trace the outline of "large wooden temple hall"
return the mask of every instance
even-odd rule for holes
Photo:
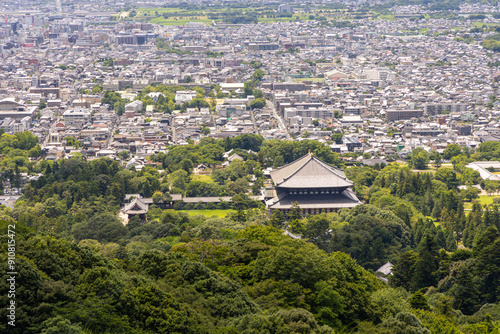
[[[351,189],[354,184],[345,175],[343,171],[322,161],[310,153],[294,161],[275,170],[271,171],[270,175],[275,186],[272,192],[272,198],[266,201],[266,205],[271,211],[276,210],[280,210],[287,215],[294,202],[298,203],[303,215],[310,214],[317,214],[323,212],[335,212],[343,208],[351,208],[356,206],[362,204]]]

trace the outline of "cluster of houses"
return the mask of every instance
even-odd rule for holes
[[[71,14],[48,22],[33,18],[31,26],[22,15],[10,17],[9,29],[5,28],[0,61],[0,126],[7,134],[28,130],[36,134],[53,157],[67,156],[65,139],[72,136],[81,144],[68,154],[83,151],[90,156],[111,156],[125,150],[139,157],[166,150],[172,144],[182,145],[206,136],[221,138],[254,132],[270,139],[314,139],[327,143],[338,153],[359,152],[384,158],[403,157],[415,147],[440,150],[452,141],[471,148],[486,140],[498,140],[500,103],[497,99],[500,74],[490,65],[499,58],[477,44],[460,42],[457,37],[470,37],[471,22],[467,20],[427,19],[413,20],[402,18],[388,23],[382,20],[361,20],[359,26],[342,28],[325,27],[314,21],[240,25],[190,23],[180,26],[164,26],[128,21],[100,24],[110,17],[89,11],[86,16]],[[174,101],[178,106],[197,97],[196,87],[202,88],[211,107],[191,108],[166,113],[135,99],[145,87],[158,84],[183,86],[184,90],[176,91]],[[244,82],[252,80],[252,74],[259,66],[265,73],[258,87],[267,101],[264,107],[250,108],[256,96],[245,94]],[[117,115],[112,105],[101,103],[104,90],[115,91],[128,100],[121,115]],[[183,52],[169,53],[156,47],[160,37]],[[157,102],[162,93],[150,92],[148,97]],[[342,139],[332,142],[331,135],[342,132]],[[298,48],[300,52],[288,52],[290,45]],[[102,85],[103,91],[92,90],[95,85]]]
[[[69,8],[65,3],[58,15],[47,16],[48,5],[40,5],[41,12],[21,13],[29,2],[6,2],[10,13],[0,25],[0,129],[11,134],[28,130],[37,135],[46,159],[60,159],[79,154],[91,159],[105,156],[121,159],[126,167],[142,167],[150,154],[167,151],[170,145],[185,145],[205,137],[222,138],[257,133],[268,139],[301,140],[319,140],[348,159],[353,156],[372,157],[382,162],[405,157],[415,148],[442,151],[450,142],[473,148],[482,141],[500,141],[499,55],[482,48],[480,41],[491,33],[474,31],[472,21],[420,17],[426,10],[425,6],[397,6],[392,9],[398,17],[392,21],[362,18],[349,24],[332,26],[315,20],[234,25],[230,24],[191,22],[183,25],[169,26],[116,18],[119,6],[111,3],[99,8],[89,3],[83,11]],[[158,85],[179,86],[173,97],[174,110],[165,111],[156,104],[165,94],[153,90],[141,95],[145,88]],[[117,92],[124,101],[122,105],[104,99],[105,91]],[[493,5],[463,4],[461,11],[478,12]],[[205,93],[203,106],[186,108],[185,104],[199,98],[200,87]],[[278,189],[272,206],[282,208],[286,199]],[[285,4],[278,9],[283,13],[299,12],[303,9]],[[488,14],[485,23],[500,23],[498,19]],[[250,81],[256,90],[247,91]],[[145,103],[144,95],[155,103]]]

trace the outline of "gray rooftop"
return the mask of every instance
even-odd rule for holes
[[[353,182],[349,181],[341,170],[322,161],[310,153],[293,162],[270,172],[273,181],[276,186],[286,188],[344,188],[352,186]]]

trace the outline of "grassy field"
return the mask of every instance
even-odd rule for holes
[[[189,16],[191,17],[175,18],[170,18],[166,19],[162,17],[157,17],[149,20],[149,22],[157,24],[168,25],[184,25],[189,22],[201,22],[208,25],[215,21],[220,23],[220,20],[212,20],[207,18],[207,16]],[[259,23],[283,22],[289,22],[296,19],[295,17],[291,18],[287,17],[283,17],[269,18],[261,17],[263,18],[258,18]],[[303,20],[308,20],[307,18]]]
[[[207,24],[211,24],[212,20],[208,19],[204,11],[200,10],[190,10],[178,8],[167,8],[160,7],[156,8],[140,8],[137,10],[137,14],[136,18],[142,20],[157,24],[168,25],[184,25],[189,22],[201,22]],[[165,18],[161,16],[163,14],[179,14],[179,16],[176,16]]]
[[[496,198],[500,197],[500,196],[494,196],[496,195],[491,196],[487,195],[480,195],[478,200],[480,204],[484,205],[488,205],[493,204],[493,199]],[[465,202],[464,205],[464,209],[467,210],[471,210],[473,205],[473,203],[471,202]]]
[[[411,169],[412,172],[421,173],[434,173],[438,170],[437,169],[432,163],[427,164],[427,168],[423,170]],[[450,163],[444,163],[438,168],[453,169],[453,165]],[[404,164],[400,163],[400,166],[405,166]]]
[[[208,18],[212,13],[217,14],[227,13],[228,9],[217,8],[208,8],[192,10],[188,9],[171,7],[172,8],[157,7],[155,8],[138,8],[134,19],[141,21],[145,21],[157,24],[168,25],[184,25],[189,22],[201,22],[208,25],[214,22],[222,22],[221,18],[214,20]],[[327,18],[327,20],[345,19],[352,20],[352,15],[346,15],[345,10],[326,10],[321,13],[318,11],[314,11],[306,13],[296,13],[291,17],[268,17],[270,13],[277,14],[277,12],[270,11],[268,7],[258,7],[254,8],[244,8],[246,9],[237,8],[231,9],[239,15],[243,15],[251,13],[256,15],[259,23],[286,22],[298,20],[305,21],[309,20],[311,14],[317,19],[318,15]],[[382,15],[381,18],[388,20],[394,20],[394,15]],[[123,19],[128,19],[128,12],[123,12],[124,16]],[[164,14],[169,17],[163,17]]]
[[[210,25],[213,21],[206,16],[212,13],[223,13],[227,11],[226,9],[193,10],[177,8],[168,8],[159,7],[155,8],[139,8],[137,11],[136,19],[146,21],[157,24],[168,25],[184,25],[189,22],[201,22]],[[296,14],[291,17],[266,17],[267,13],[270,10],[266,7],[259,7],[257,8],[235,9],[237,12],[242,14],[252,12],[257,13],[259,23],[282,22],[287,22],[299,19],[304,21],[309,20],[309,14]],[[172,17],[162,18],[163,14],[173,15]],[[216,22],[222,22],[221,18],[216,20]]]
[[[138,16],[139,15],[146,13],[149,14],[155,14],[157,11],[159,14],[168,13],[186,12],[190,12],[191,11],[184,10],[177,8],[168,8],[159,7],[155,8],[141,8],[137,9]]]
[[[474,24],[472,25],[479,28],[483,28],[483,26],[497,25],[494,23],[486,23],[479,21],[480,22],[475,22],[471,23]]]
[[[395,20],[394,15],[379,15],[378,18],[385,20],[391,21]]]
[[[191,176],[191,180],[194,181],[199,181],[209,183],[213,183],[214,181],[211,177],[210,175],[200,175],[192,174]],[[169,181],[171,182],[172,180],[169,174]]]
[[[210,175],[193,175],[195,174],[191,175],[191,180],[194,181],[200,181],[208,183],[212,183],[214,182]]]
[[[437,168],[431,163],[430,162],[427,166],[427,169],[423,170],[413,170],[411,171],[420,172],[436,172]],[[450,163],[443,163],[439,168],[449,169],[453,169],[453,165]]]
[[[186,213],[193,216],[198,215],[202,215],[206,217],[210,217],[215,216],[222,218],[229,214],[235,213],[236,211],[237,210],[228,209],[224,210],[178,210],[178,212],[181,212]]]
[[[412,168],[412,172],[434,172],[436,171],[436,167],[431,163],[430,163],[426,166],[428,167],[424,170],[413,170]],[[408,165],[408,163],[404,161],[400,160],[391,163],[392,165],[396,165],[400,167],[407,167]],[[441,164],[440,168],[444,168],[453,169],[453,165],[450,163],[444,163],[442,164]]]
[[[205,24],[208,25],[212,23],[212,20],[209,19],[205,16],[200,16],[200,17],[178,18],[170,18],[166,19],[162,17],[157,17],[153,19],[152,18],[149,22],[157,24],[160,24],[168,26],[171,25],[185,25],[186,23],[193,22],[200,22]]]
[[[423,170],[411,169],[410,171],[414,173],[434,173],[437,171],[434,169],[429,169]]]

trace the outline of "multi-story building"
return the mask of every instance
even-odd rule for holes
[[[387,121],[391,121],[408,120],[412,118],[418,118],[423,116],[423,110],[413,109],[405,109],[401,110],[388,110],[386,111],[386,115]]]
[[[349,152],[354,152],[356,148],[362,148],[363,144],[356,138],[351,136],[346,136],[344,137],[343,138],[343,143],[347,148]]]
[[[230,118],[234,115],[235,116],[240,116],[247,112],[246,105],[242,104],[243,105],[221,105],[217,106],[217,112],[219,116]]]
[[[366,75],[367,79],[379,80],[386,81],[391,81],[395,79],[395,72],[392,71],[387,68],[383,67],[378,68],[369,70],[366,71]]]
[[[189,90],[190,91],[185,90],[187,91],[177,91],[175,97],[175,102],[181,104],[185,102],[189,102],[195,98],[198,92]]]
[[[0,129],[3,129],[4,132],[9,134],[13,134],[27,130],[28,129],[24,126],[22,121],[10,118],[6,118],[2,120],[0,120]]]
[[[457,126],[457,129],[458,135],[463,136],[469,136],[471,133],[471,126],[469,125],[460,125],[462,126]]]
[[[329,119],[334,118],[334,112],[332,109],[320,108],[309,108],[307,109],[295,108],[285,108],[284,112],[285,120],[296,116],[305,117],[310,117],[314,119]]]
[[[115,37],[115,41],[116,45],[129,44],[135,44],[134,41],[135,40],[133,35],[125,35],[121,36],[117,36]]]
[[[125,113],[134,113],[139,111],[142,110],[143,106],[143,102],[138,100],[135,100],[125,105]]]
[[[279,44],[271,43],[250,43],[248,46],[248,50],[251,51],[270,51],[279,49]]]
[[[90,110],[82,108],[76,108],[74,109],[66,110],[63,114],[64,122],[66,126],[71,126],[80,128],[84,126],[86,124],[91,122],[91,114]]]
[[[204,66],[222,67],[220,68],[229,67],[240,66],[241,62],[241,60],[236,58],[232,59],[218,58],[207,58],[202,60],[202,62],[206,65]]]
[[[450,112],[462,112],[467,110],[468,105],[464,103],[429,103],[424,105],[424,111],[429,115],[436,115],[445,112],[449,113]]]
[[[0,120],[6,119],[8,118],[12,119],[17,120],[25,119],[27,117],[31,120],[33,119],[35,112],[37,108],[36,106],[31,106],[24,104],[24,101],[13,99],[15,98],[6,98],[0,101]]]
[[[297,91],[304,91],[308,89],[306,85],[303,83],[299,83],[279,82],[274,82],[272,83],[264,83],[260,86],[263,88],[267,88],[276,91],[280,90],[285,91],[287,90],[292,92]]]
[[[287,13],[291,14],[295,11],[293,11],[293,6],[288,4],[282,4],[278,6],[278,11],[280,14]]]
[[[367,107],[358,105],[360,106],[348,106],[344,108],[344,114],[349,115],[360,115],[367,110]]]

